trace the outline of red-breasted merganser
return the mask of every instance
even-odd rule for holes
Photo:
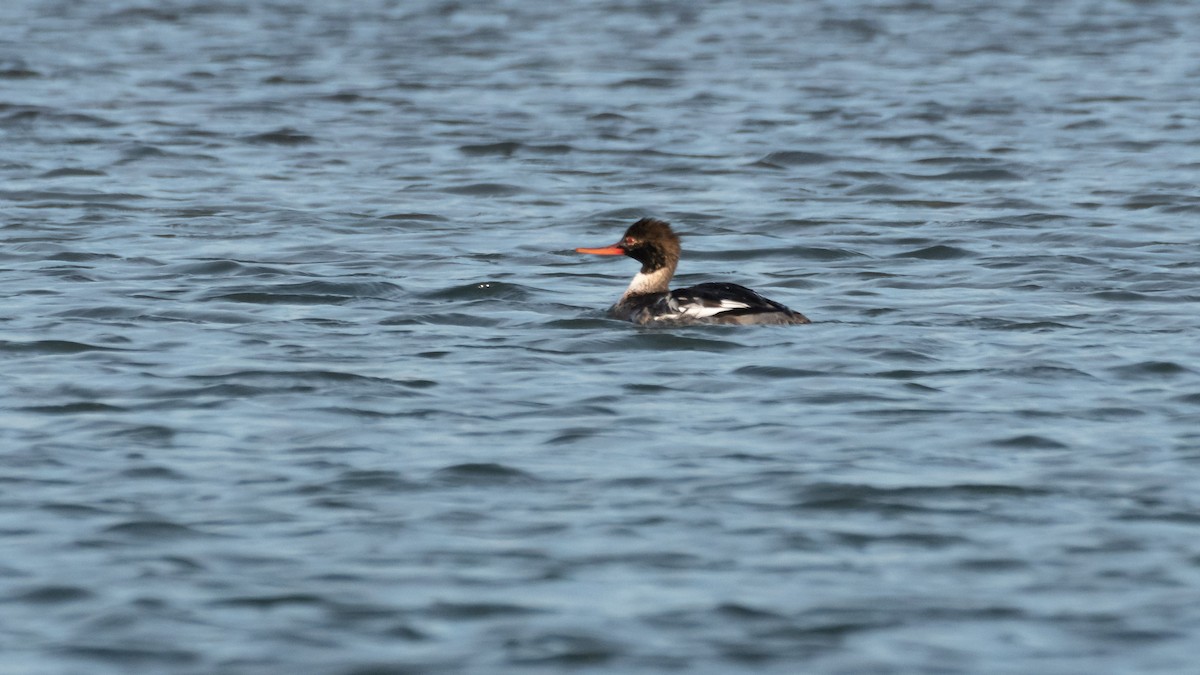
[[[610,312],[613,317],[643,325],[660,323],[671,324],[765,324],[778,325],[811,323],[805,316],[740,285],[728,283],[705,283],[683,289],[669,290],[668,286],[677,266],[681,250],[679,238],[665,221],[644,217],[628,228],[621,240],[612,246],[597,248],[576,248],[576,252],[601,255],[626,255],[642,263],[642,267]]]

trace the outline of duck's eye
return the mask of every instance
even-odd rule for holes
[[[637,241],[632,237],[627,236],[623,240],[622,244],[629,246],[634,245]]]

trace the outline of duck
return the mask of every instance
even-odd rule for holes
[[[669,285],[676,270],[681,254],[680,239],[667,221],[646,217],[632,224],[617,243],[610,246],[574,249],[579,253],[607,256],[627,256],[642,264],[625,291],[609,310],[609,316],[641,325],[795,325],[812,323],[806,316],[741,285],[721,282],[702,283],[694,286],[670,290]]]

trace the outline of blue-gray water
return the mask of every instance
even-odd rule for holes
[[[15,674],[533,672],[997,673],[1187,672],[1200,646],[1200,279],[1196,227],[1200,214],[1200,3],[1163,0],[764,2],[290,2],[11,0],[0,5],[0,407],[0,672]],[[573,247],[610,244],[638,216],[665,217],[686,235],[680,280],[745,283],[813,318],[811,327],[641,329],[603,317],[638,265],[574,254]]]

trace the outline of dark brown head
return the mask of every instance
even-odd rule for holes
[[[609,247],[595,248],[577,248],[577,252],[605,255],[626,255],[642,263],[641,273],[648,274],[669,266],[673,270],[678,261],[681,249],[678,237],[667,222],[652,218],[642,218],[628,228],[619,242]]]

